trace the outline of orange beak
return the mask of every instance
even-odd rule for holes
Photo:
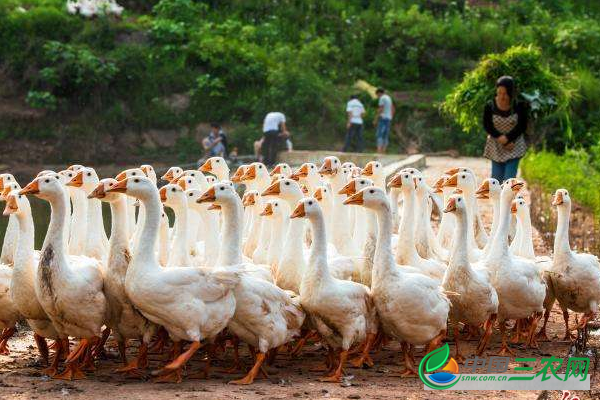
[[[564,202],[563,196],[562,192],[558,192],[554,195],[553,199],[552,204],[554,206],[562,205]]]
[[[443,183],[442,187],[456,187],[458,182],[458,173],[455,173]]]
[[[485,179],[475,193],[477,198],[482,199],[489,199],[489,188],[490,190],[489,180]]]
[[[81,187],[83,184],[83,171],[80,170],[75,177],[70,180],[67,184],[67,186],[77,187]]]
[[[29,183],[26,187],[19,191],[20,196],[21,195],[25,195],[30,194],[35,195],[39,193],[39,184],[37,178],[36,179]]]
[[[444,212],[446,213],[451,212],[456,210],[456,201],[454,197],[451,197],[448,201],[446,206],[443,211]]]
[[[212,202],[216,200],[216,193],[214,187],[211,187],[195,202],[199,203]]]
[[[521,190],[524,186],[524,183],[525,182],[514,179],[516,180],[511,184],[511,189],[514,191],[512,192],[517,192]]]
[[[114,185],[107,190],[105,191],[107,192],[126,193],[127,187],[127,183],[128,179],[124,179],[119,181]]]
[[[248,167],[240,179],[241,181],[252,180],[256,178],[256,166],[254,165],[250,165],[252,166]]]
[[[264,196],[275,195],[279,195],[280,193],[280,182],[278,181],[273,183],[266,189],[265,189],[261,195]]]
[[[125,172],[126,171],[122,171],[122,172],[118,174],[115,178],[118,182],[119,181],[123,180],[127,178],[127,176]]]
[[[308,195],[309,193],[309,191],[306,185],[302,185],[300,186],[302,191],[302,192],[304,195]]]
[[[170,169],[160,178],[166,181],[167,181],[171,182],[169,181],[173,180],[173,171]]]
[[[361,170],[362,175],[368,176],[372,176],[373,174],[373,163],[371,162],[369,162],[362,171]]]
[[[512,214],[516,214],[517,212],[517,205],[516,201],[512,201],[511,206],[511,212]]]
[[[99,183],[99,184],[87,197],[88,199],[92,199],[96,198],[97,199],[101,199],[106,197],[106,194],[103,183]]]
[[[356,193],[344,200],[343,204],[348,205],[362,205],[364,202],[363,195],[363,191],[359,191],[361,192]]]
[[[147,178],[148,177],[149,171],[148,167],[144,165],[145,166],[141,166],[140,168],[144,174],[145,174]]]
[[[246,207],[255,205],[256,203],[255,197],[254,193],[250,193],[252,194],[245,195],[243,199],[243,206]]]
[[[273,214],[273,208],[271,204],[272,203],[268,203],[265,207],[263,211],[259,214],[262,216],[269,216]]]
[[[313,197],[319,201],[322,201],[323,197],[322,188],[317,188],[315,192],[314,193]]]
[[[240,165],[242,166],[239,166],[234,174],[231,178],[231,181],[235,183],[237,183],[241,182],[241,179],[244,174],[246,168],[248,168],[244,165]]]
[[[211,160],[207,160],[201,167],[200,165],[199,171],[203,172],[207,172],[208,173],[212,171],[212,165]]]
[[[439,178],[438,179],[434,184],[433,186],[435,190],[434,189],[434,193],[438,193],[439,194],[443,193],[442,187],[446,179],[447,178],[443,176]]]
[[[308,176],[308,169],[309,171],[308,165],[304,164],[297,170],[297,171],[292,174],[290,178],[297,181],[301,178],[306,178],[304,177]]]
[[[414,177],[413,180],[414,186],[416,190],[418,187],[418,178]]]
[[[12,187],[8,186],[1,190],[1,194],[2,198],[6,199],[9,194],[11,190],[11,188]]]
[[[463,190],[459,189],[460,188],[455,188],[452,192],[452,194],[463,194]]]
[[[4,185],[3,180],[4,179],[0,178],[0,191],[1,193],[4,189]]]
[[[324,175],[332,175],[333,173],[332,164],[330,159],[326,159],[323,164],[319,170],[319,174],[320,173]]]
[[[290,217],[291,218],[299,218],[304,217],[306,216],[304,204],[303,202],[300,202],[296,207],[292,213]]]
[[[281,174],[281,172],[282,168],[280,164],[277,164],[273,169],[270,174],[272,176],[276,174]]]
[[[168,189],[165,187],[163,187],[159,189],[159,194],[161,202],[164,203],[167,201],[166,190]]]
[[[181,178],[176,182],[184,191],[187,190],[187,183],[185,178]]]
[[[356,193],[356,184],[354,180],[352,180],[344,186],[338,193],[339,194],[345,194],[348,196],[350,196]]]
[[[403,186],[402,183],[402,179],[401,174],[396,174],[389,183],[388,186],[394,188],[400,188]]]
[[[212,204],[206,209],[211,210],[221,210],[221,206],[216,204]]]
[[[14,213],[18,211],[18,205],[15,197],[13,196],[8,196],[6,200],[6,205],[3,213],[4,217]]]
[[[460,167],[453,167],[455,168],[448,169],[448,170],[443,173],[451,176],[460,172]]]

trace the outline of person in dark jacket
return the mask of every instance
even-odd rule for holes
[[[488,134],[484,151],[484,156],[492,161],[492,177],[502,183],[507,179],[516,177],[520,160],[527,151],[527,146],[524,135],[527,129],[528,119],[528,109],[526,103],[516,101],[515,84],[513,78],[509,76],[501,76],[496,83],[496,96],[485,105],[483,116],[483,125],[486,132]]]

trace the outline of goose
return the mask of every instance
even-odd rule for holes
[[[508,240],[508,231],[510,220],[510,209],[512,200],[525,184],[521,181],[513,179],[505,182],[500,195],[500,209],[499,226],[493,238],[493,244],[488,255],[483,261],[483,266],[491,272],[493,286],[496,290],[499,299],[498,318],[502,335],[502,346],[499,354],[511,353],[506,341],[505,322],[510,319],[523,319],[534,315],[526,343],[528,346],[534,344],[534,338],[533,333],[542,314],[544,300],[546,295],[546,286],[541,273],[534,262],[512,256],[509,251]]]
[[[18,224],[15,217],[11,215],[8,222],[0,255],[0,264],[9,265],[13,265],[13,256],[18,238]],[[6,173],[0,175],[0,201],[7,201],[2,194],[6,187],[12,184],[18,186],[18,183],[12,174]]]
[[[65,185],[69,195],[71,203],[67,205],[65,226],[69,232],[68,241],[68,252],[72,255],[84,255],[86,248],[86,242],[88,230],[88,207],[89,203],[86,199],[86,193],[78,188],[69,184],[83,167],[79,168],[78,164],[59,172],[62,181],[66,181]]]
[[[327,237],[329,238],[333,237],[334,233],[334,227],[332,219],[333,213],[333,194],[331,190],[328,186],[324,185],[319,185],[313,193],[313,197],[318,201],[324,216],[325,220]],[[351,190],[345,187],[340,190]]]
[[[219,181],[229,180],[230,169],[227,163],[223,157],[217,157],[212,157],[206,160],[203,165],[199,167],[199,171],[206,173],[210,173],[216,176]]]
[[[81,339],[78,346],[67,356],[65,372],[54,377],[64,379],[79,379],[85,377],[79,366],[82,356],[90,354],[90,346],[99,343],[101,330],[106,318],[107,306],[103,288],[103,280],[100,263],[96,258],[80,257],[76,259],[67,257],[64,240],[65,216],[67,209],[67,195],[57,173],[36,178],[20,191],[19,195],[34,195],[50,203],[52,209],[50,223],[42,249],[35,284],[36,296],[43,309],[56,329],[60,339],[66,339],[70,336]]]
[[[147,178],[148,177],[155,185],[157,182],[157,175],[152,165],[148,164],[144,164],[140,166],[140,168]]]
[[[553,292],[562,310],[565,323],[565,339],[571,338],[568,322],[568,309],[583,314],[576,329],[586,329],[587,322],[593,319],[598,310],[598,303],[600,299],[600,264],[596,256],[588,253],[577,253],[571,249],[569,241],[569,227],[571,207],[571,200],[567,189],[558,189],[555,193],[552,204],[557,208],[558,214],[557,227],[554,242],[554,253],[550,268],[549,278],[553,288]]]
[[[416,180],[422,177],[416,177],[407,170],[396,175],[390,182],[390,187],[400,190],[403,198],[402,216],[398,233],[398,239],[394,258],[397,264],[414,267],[423,274],[441,283],[441,281],[446,271],[445,265],[435,260],[422,258],[417,251],[414,240],[415,231],[414,226],[415,226]]]
[[[177,178],[178,178],[183,174],[183,170],[181,167],[173,166],[167,170],[167,172],[160,178],[165,181],[170,182]]]
[[[383,331],[387,335],[402,342],[405,360],[405,370],[402,375],[418,376],[414,363],[412,345],[429,344],[427,352],[439,346],[445,335],[450,303],[442,288],[437,281],[422,274],[409,272],[396,266],[393,256],[391,244],[392,221],[389,200],[385,192],[376,186],[363,189],[345,200],[344,204],[359,205],[372,210],[376,213],[378,225],[377,243],[375,248],[371,293]]]
[[[314,193],[318,186],[323,185],[322,177],[319,173],[318,168],[314,163],[304,163],[289,177],[292,179],[297,181],[301,184],[305,185],[310,193]]]
[[[187,199],[183,190],[179,185],[173,184],[168,184],[160,188],[159,193],[160,199],[164,206],[171,208],[174,212],[176,221],[174,235],[171,242],[170,252],[167,264],[167,268],[174,267],[190,267],[193,265],[190,255],[190,251],[188,245],[188,210]]]
[[[473,216],[472,222],[474,226],[474,233],[477,244],[479,248],[485,247],[486,243],[490,238],[485,229],[478,208],[476,201],[472,201],[468,196],[467,199],[471,212]],[[465,167],[457,167],[448,170],[444,173],[451,176],[455,174],[461,173],[465,173],[470,174],[473,179],[472,187],[468,188],[474,190],[477,186],[477,177],[473,170],[469,168]]]
[[[332,218],[334,235],[332,241],[338,253],[345,255],[351,255],[353,250],[352,245],[352,231],[347,228],[351,226],[350,214],[348,208],[342,206],[345,196],[338,193],[346,185],[347,180],[342,171],[341,163],[337,157],[331,156],[325,158],[324,162],[319,171],[329,182],[333,192],[334,202]]]
[[[476,198],[483,200],[490,200],[492,204],[493,216],[490,232],[490,238],[493,238],[497,230],[499,221],[500,207],[500,200],[501,186],[498,180],[494,178],[486,178],[476,191]],[[492,240],[488,240],[483,250],[483,255],[486,256],[488,255],[492,244]]]
[[[136,205],[135,207],[136,200],[129,197],[124,197],[127,203],[126,214],[126,218],[125,220],[128,238],[133,239],[133,247],[136,247],[139,241],[139,223],[136,219]],[[140,168],[130,168],[132,169],[127,169],[119,173],[115,178],[118,181],[133,176],[143,176],[147,174]],[[138,220],[142,220],[143,216],[143,207],[140,207],[139,212],[142,217]]]
[[[304,313],[300,305],[299,299],[264,279],[258,278],[253,273],[242,273],[240,281],[234,291],[236,302],[235,314],[228,325],[230,331],[257,350],[255,365],[244,378],[229,383],[236,384],[251,384],[256,377],[265,358],[267,352],[291,341],[293,337],[298,335],[304,320]],[[212,186],[198,201],[211,203],[221,207],[224,218],[224,242],[228,243],[228,249],[223,249],[219,258],[219,265],[232,265],[243,266],[246,271],[254,266],[243,263],[241,251],[242,218],[243,214],[241,200],[230,184],[220,182]]]
[[[148,365],[147,355],[148,345],[156,329],[155,325],[146,319],[133,305],[127,295],[125,287],[125,278],[131,259],[131,253],[127,234],[126,225],[129,207],[126,197],[115,193],[107,193],[107,190],[118,183],[115,179],[108,178],[100,181],[97,187],[87,196],[110,204],[111,211],[111,231],[106,270],[104,276],[104,291],[106,298],[108,310],[108,318],[106,322],[119,346],[124,366],[116,370],[131,375],[139,375],[141,370],[145,369]],[[125,349],[127,339],[140,339],[141,343],[138,352],[137,358],[128,364]]]
[[[341,382],[343,368],[348,356],[348,351],[353,344],[365,343],[362,356],[356,361],[355,366],[361,366],[365,363],[372,365],[368,352],[375,338],[378,323],[375,309],[369,288],[359,283],[334,278],[328,268],[327,244],[324,220],[322,212],[315,198],[306,198],[299,201],[290,218],[307,218],[311,223],[313,230],[313,244],[308,265],[302,277],[300,288],[300,301],[320,335],[331,348],[340,351],[338,364],[333,373],[319,380],[329,382]]]
[[[342,167],[352,169],[357,167],[357,166],[354,162],[350,161],[345,161],[347,162],[342,163]]]
[[[382,190],[386,190],[386,177],[383,165],[380,161],[371,161],[366,164],[364,169],[362,169],[361,174],[373,180],[375,186],[381,188]]]
[[[446,213],[442,212],[440,216],[440,223],[438,228],[437,239],[442,248],[450,250],[453,233],[455,226],[454,213]],[[443,184],[450,176],[443,174],[434,184],[434,189],[443,196],[443,201],[446,205],[454,189],[450,187],[444,187]]]
[[[262,212],[260,214],[261,216],[272,219],[271,227],[272,225],[269,241],[269,246],[267,256],[267,263],[271,268],[272,272],[276,270],[278,266],[282,251],[283,243],[283,239],[287,230],[288,218],[285,217],[290,214],[290,210],[284,210],[289,206],[284,202],[276,199],[267,201]]]
[[[10,298],[16,310],[27,322],[34,332],[34,338],[44,362],[48,365],[48,348],[45,339],[58,339],[58,333],[37,299],[35,292],[35,277],[37,273],[39,258],[34,251],[34,227],[30,204],[26,197],[18,194],[19,188],[12,191],[6,197],[6,205],[3,215],[13,216],[17,222],[19,231],[15,250],[12,277],[10,281]],[[54,359],[52,366],[44,370],[47,375],[52,376],[56,374],[58,362],[60,358],[60,349]],[[58,341],[57,346],[61,348],[62,343]]]
[[[67,185],[78,189],[84,193],[83,202],[87,202],[87,228],[84,255],[103,261],[108,253],[108,239],[104,228],[102,214],[102,207],[101,202],[97,199],[86,199],[86,196],[95,189],[99,182],[98,176],[93,168],[87,167],[78,171],[76,175]]]
[[[270,174],[272,176],[276,175],[280,175],[285,178],[289,178],[292,175],[293,171],[291,167],[286,163],[278,163],[273,169]]]
[[[261,228],[262,221],[259,217],[262,209],[262,199],[259,192],[256,190],[248,190],[244,193],[243,200],[244,212],[246,216],[246,211],[250,211],[251,221],[250,229],[243,247],[243,254],[247,257],[251,258],[257,246]],[[249,218],[245,218],[246,221]]]
[[[476,355],[482,355],[489,341],[497,314],[499,305],[497,293],[490,281],[490,277],[487,271],[473,268],[469,261],[467,246],[468,242],[467,235],[468,226],[467,207],[464,197],[458,193],[448,199],[444,213],[454,213],[456,221],[455,236],[452,241],[453,245],[450,261],[442,282],[442,287],[448,292],[452,292],[449,318],[454,327],[454,335],[456,351],[455,358],[458,363],[463,363],[465,359],[459,351],[459,340],[458,323],[463,323],[477,327],[484,325],[484,334],[476,351]]]
[[[260,193],[266,189],[271,182],[271,179],[268,171],[265,165],[259,162],[254,162],[246,167],[242,176],[239,178],[241,183],[244,183],[249,190],[258,190]],[[270,227],[270,221],[263,218],[258,218],[258,223],[260,227],[259,234],[260,239],[257,243],[255,250],[252,255],[253,260],[257,263],[266,264],[266,257]],[[256,259],[253,257],[256,252]]]
[[[16,323],[21,317],[16,306],[12,301],[10,289],[13,272],[14,269],[4,264],[0,264],[0,327],[2,331],[0,335],[0,355],[8,355],[10,352],[7,345],[9,339],[13,336],[16,331]]]
[[[422,175],[414,177],[416,192],[417,206],[414,211],[417,213],[416,236],[416,248],[418,253],[425,259],[434,259],[443,261],[447,261],[449,257],[449,252],[439,244],[431,226],[431,218],[432,204],[430,194],[430,189],[426,183]]]
[[[476,202],[475,196],[476,188],[476,184],[474,175],[468,172],[457,172],[445,181],[442,186],[450,188],[457,188],[461,190],[467,204],[467,215],[470,221],[468,234],[469,242],[468,246],[469,250],[470,262],[476,262],[482,259],[483,253],[479,248],[475,238],[474,227],[475,223],[473,221],[479,217],[475,214],[477,208],[473,206]]]
[[[126,293],[133,305],[150,321],[165,328],[176,344],[183,340],[191,342],[189,349],[181,354],[176,351],[174,360],[153,374],[158,382],[180,382],[182,378],[182,369],[195,352],[202,346],[201,341],[214,339],[228,324],[235,311],[235,300],[233,290],[239,282],[239,273],[234,269],[221,268],[209,270],[191,267],[180,267],[162,268],[157,261],[155,249],[162,210],[159,193],[155,185],[146,177],[131,178],[120,181],[105,191],[122,193],[139,199],[144,205],[146,213],[139,247],[135,251],[128,267],[125,280]],[[174,349],[181,349],[179,344]]]

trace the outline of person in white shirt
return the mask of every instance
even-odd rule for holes
[[[365,108],[356,95],[352,95],[346,106],[347,120],[347,131],[343,151],[346,152],[350,151],[354,140],[355,142],[355,151],[362,152],[364,148],[363,137],[363,117],[365,113]]]
[[[390,96],[385,93],[384,89],[378,87],[376,94],[379,99],[378,105],[379,107],[374,123],[377,127],[376,131],[377,149],[377,153],[385,153],[388,145],[392,118],[393,118],[395,110]]]
[[[286,118],[284,114],[280,112],[269,112],[265,117],[263,124],[263,140],[261,146],[261,150],[263,157],[263,162],[269,167],[274,166],[276,161],[277,153],[279,151],[283,148],[286,141],[290,136],[286,126]]]

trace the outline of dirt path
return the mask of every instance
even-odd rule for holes
[[[396,343],[386,346],[384,350],[374,355],[375,368],[361,370],[348,368],[345,372],[351,376],[344,384],[328,384],[317,382],[320,373],[309,370],[322,366],[325,354],[313,344],[298,359],[292,360],[286,353],[278,356],[274,365],[268,368],[270,375],[269,380],[259,380],[251,387],[238,387],[227,385],[228,381],[240,376],[218,372],[232,365],[231,349],[214,362],[214,368],[208,380],[184,379],[183,384],[154,384],[150,382],[123,378],[111,371],[119,366],[116,359],[102,360],[97,364],[98,370],[83,381],[67,382],[52,380],[42,375],[31,333],[21,328],[19,335],[10,341],[11,355],[0,357],[0,400],[69,398],[74,399],[146,399],[150,400],[197,399],[284,399],[288,398],[309,399],[448,399],[466,398],[483,399],[537,399],[541,392],[488,391],[476,392],[447,391],[443,392],[423,391],[423,385],[419,379],[404,379],[388,376],[401,368],[400,360],[401,354]],[[552,313],[548,331],[552,342],[540,343],[540,349],[527,350],[517,347],[516,351],[519,357],[568,356],[569,344],[560,340],[565,335],[560,311],[556,308]],[[486,176],[489,167],[485,160],[471,159],[429,158],[426,173],[428,181],[433,181],[439,173],[450,166],[463,165],[473,168],[480,177]],[[592,375],[592,387],[596,389],[590,393],[577,393],[583,399],[600,398],[600,387],[597,376]],[[498,351],[500,336],[495,333],[487,354],[492,355]],[[203,367],[202,355],[193,360],[190,369],[192,373]],[[535,231],[536,253],[548,254]],[[476,342],[468,342],[463,349],[467,356],[472,355]],[[560,392],[543,393],[545,399],[560,399]],[[490,207],[486,205],[483,210],[486,223],[491,222]],[[161,362],[161,356],[156,355],[151,358],[151,367],[157,367]],[[244,348],[243,356],[247,366],[251,363],[248,353]],[[111,353],[116,353],[115,343],[108,343]],[[598,347],[598,336],[592,336],[591,343]],[[136,352],[130,349],[130,358]]]

